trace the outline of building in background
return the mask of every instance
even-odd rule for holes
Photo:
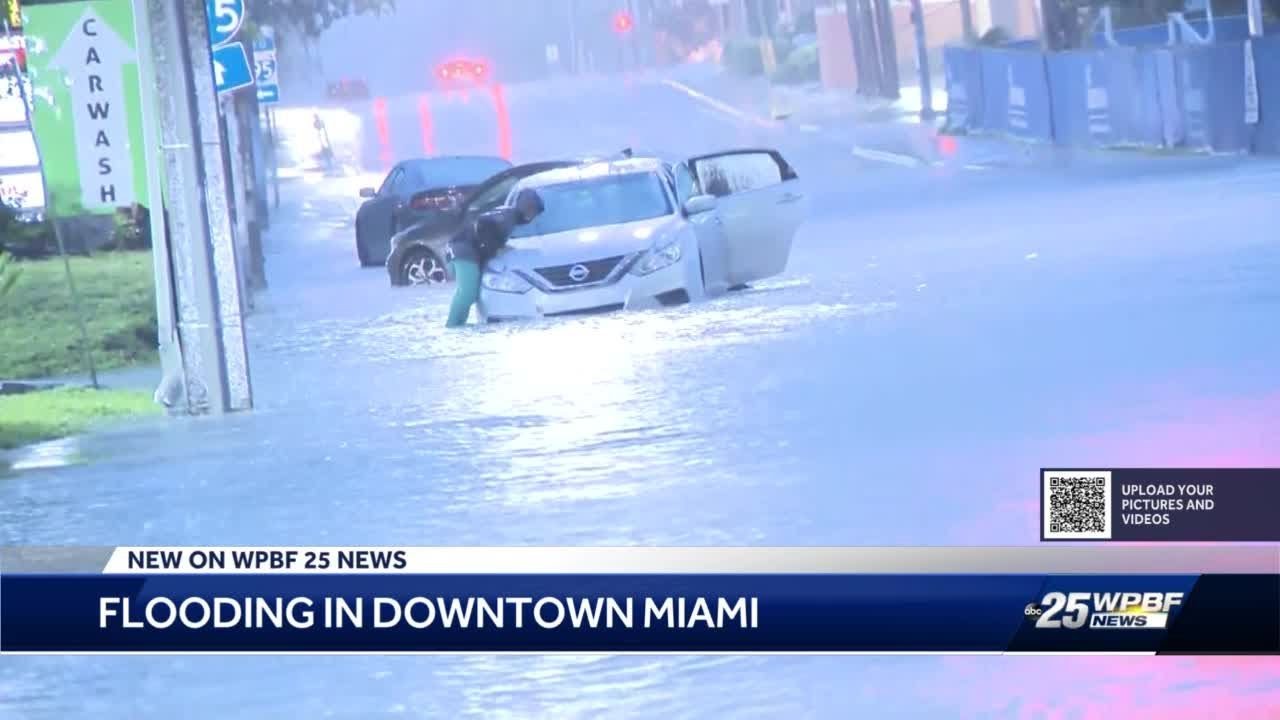
[[[23,104],[24,92],[28,97],[32,89],[26,77],[26,51],[22,28],[21,9],[18,0],[4,0],[4,10],[0,25],[0,200],[11,206],[19,206],[23,211],[37,213],[43,210],[44,200],[38,155],[29,123],[27,109]]]

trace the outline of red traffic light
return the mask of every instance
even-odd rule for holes
[[[631,14],[625,11],[620,11],[614,15],[613,22],[614,30],[619,33],[625,33],[631,31],[634,25],[634,22]]]

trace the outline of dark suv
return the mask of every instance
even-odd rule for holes
[[[435,214],[397,233],[392,237],[386,265],[392,286],[419,285],[453,280],[446,261],[448,241],[468,222],[473,222],[478,215],[502,205],[514,185],[523,178],[549,170],[581,164],[582,160],[537,162],[512,167],[493,176],[475,188],[456,208]]]

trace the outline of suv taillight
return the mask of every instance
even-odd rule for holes
[[[411,207],[418,210],[439,211],[448,210],[453,208],[455,203],[455,199],[453,195],[449,194],[419,193],[411,198],[410,203]]]

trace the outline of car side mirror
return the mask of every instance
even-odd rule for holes
[[[376,190],[370,187],[360,188],[359,195],[362,198],[373,198],[376,194]]]
[[[717,205],[717,198],[712,195],[698,195],[688,199],[684,204],[684,210],[687,215],[691,216],[705,213],[714,210]]]

